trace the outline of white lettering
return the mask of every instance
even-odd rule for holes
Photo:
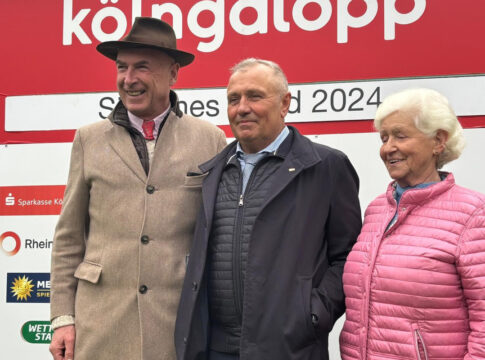
[[[284,18],[284,0],[274,0],[274,25],[277,30],[281,32],[288,32],[290,28],[289,22],[285,21]]]
[[[10,192],[6,198],[5,196],[5,205],[7,206],[11,206],[15,205],[15,196],[14,198]]]
[[[182,24],[183,20],[182,13],[180,9],[177,5],[170,3],[165,3],[163,4],[156,4],[152,5],[152,17],[156,18],[161,19],[164,14],[169,13],[172,17],[172,26],[176,35],[177,40],[182,38],[182,28],[183,28]]]
[[[90,9],[82,9],[73,19],[73,0],[64,0],[63,25],[63,45],[72,45],[72,35],[75,34],[82,44],[91,44],[91,41],[80,25],[81,23],[90,11]]]
[[[302,29],[308,31],[314,31],[318,30],[322,28],[327,24],[331,17],[332,13],[332,6],[329,0],[297,0],[294,5],[292,13],[295,23]],[[315,3],[319,5],[321,9],[321,13],[319,17],[314,20],[309,20],[304,17],[303,12],[303,8],[310,3]]]
[[[50,280],[45,280],[47,281],[38,281],[37,284],[37,288],[46,288],[50,289]]]
[[[369,24],[375,17],[377,13],[378,9],[378,5],[377,0],[364,0],[366,4],[366,10],[364,14],[359,17],[355,17],[348,13],[348,6],[353,0],[338,0],[337,21],[337,43],[348,43],[348,27],[356,28],[360,28],[365,26]]]
[[[208,38],[214,36],[213,40],[210,42],[199,42],[197,49],[202,52],[211,52],[217,50],[222,44],[224,37],[224,0],[209,1],[205,0],[206,1],[201,1],[194,5],[189,12],[187,20],[189,28],[193,34],[201,38]],[[211,11],[214,15],[214,23],[210,26],[205,28],[200,26],[198,22],[198,16],[203,11]]]
[[[231,25],[236,32],[243,35],[252,35],[258,33],[262,34],[267,33],[268,25],[268,6],[267,1],[255,0],[240,0],[234,4],[230,12],[229,17]],[[243,9],[247,8],[250,7],[255,9],[257,13],[257,17],[253,24],[247,25],[242,23],[240,19],[240,15]]]
[[[133,1],[132,6],[132,23],[134,22],[136,17],[138,17],[142,16],[142,11],[141,13],[142,5],[142,0],[131,0]],[[117,1],[119,0],[115,0]]]
[[[399,24],[404,25],[412,23],[416,21],[421,17],[425,10],[426,6],[426,0],[414,0],[414,8],[409,13],[405,14],[399,13],[395,7],[396,0],[385,0],[384,13],[384,40],[395,40],[395,24]]]
[[[105,41],[116,40],[120,39],[125,32],[127,28],[127,22],[126,18],[124,14],[120,9],[113,7],[105,7],[96,13],[93,19],[92,24],[92,32],[95,38],[101,41]],[[102,29],[101,24],[105,18],[110,17],[115,19],[117,24],[116,29],[111,33],[105,33]]]
[[[175,2],[164,1],[151,6],[151,17],[162,19],[170,15],[177,40],[183,38],[184,19],[192,35],[202,40],[197,44],[197,50],[201,52],[213,52],[220,48],[225,38],[225,31],[226,13],[231,27],[236,33],[247,36],[267,33],[270,20],[268,13],[269,4],[270,0],[236,0],[226,7],[224,0],[203,0],[194,2],[186,15]],[[328,0],[295,0],[289,19],[285,19],[285,0],[273,0],[273,23],[275,31],[284,32],[289,32],[291,22],[304,31],[318,31],[328,24],[334,11],[332,3],[336,6],[337,43],[347,43],[349,28],[363,28],[369,24],[376,18],[380,3],[383,8],[384,26],[384,40],[395,40],[395,24],[406,25],[417,21],[424,13],[426,6],[426,0],[414,0],[414,9],[404,14],[399,12],[395,6],[397,0],[385,0],[381,3],[377,0],[364,0],[366,7],[365,13],[360,16],[354,16],[349,13],[348,7],[352,0],[340,0],[332,2]],[[117,40],[127,31],[128,16],[118,7],[106,6],[100,10],[93,16],[91,24],[86,24],[86,29],[91,29],[91,34],[86,33],[83,27],[83,22],[92,9],[81,9],[76,13],[72,12],[74,0],[63,0],[64,4],[63,17],[63,45],[72,45],[74,36],[83,44],[92,44],[92,38],[102,41]],[[304,8],[310,4],[318,6],[321,11],[317,18],[309,19],[304,15]],[[215,16],[212,25],[202,27],[199,21],[200,14],[205,11],[211,12]],[[132,20],[142,15],[142,0],[131,0]],[[256,19],[250,24],[245,24],[241,19],[241,13],[250,8],[256,11]],[[106,33],[101,26],[104,20],[109,17],[113,18],[116,23],[116,28],[110,33]],[[120,0],[99,0],[104,5],[111,3],[118,3]]]

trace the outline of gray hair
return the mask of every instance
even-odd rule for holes
[[[230,69],[231,76],[240,71],[244,71],[251,67],[259,65],[263,65],[268,67],[272,69],[278,83],[278,87],[280,91],[282,96],[288,92],[288,82],[286,76],[280,66],[276,63],[272,61],[255,58],[248,58],[241,61],[235,65]]]
[[[398,111],[406,113],[413,118],[416,128],[429,137],[434,137],[439,130],[447,131],[448,137],[444,150],[439,156],[437,162],[437,168],[440,169],[443,165],[456,159],[460,156],[465,145],[462,126],[460,124],[446,97],[434,90],[425,88],[419,88],[415,89],[410,89],[398,92],[386,97],[382,103],[378,108],[375,117],[374,126],[379,132],[383,120],[393,113]]]

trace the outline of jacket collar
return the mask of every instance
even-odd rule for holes
[[[404,192],[400,200],[400,206],[405,204],[408,205],[417,205],[422,203],[426,201],[430,201],[448,190],[455,185],[455,180],[453,174],[444,172],[439,172],[440,176],[445,179],[429,186],[425,188],[420,188],[410,189]],[[387,189],[386,194],[387,201],[391,204],[395,205],[394,193],[396,186],[396,181],[394,181],[389,184]]]
[[[285,158],[289,161],[296,162],[303,169],[312,166],[322,160],[314,148],[312,142],[302,135],[301,135],[297,129],[289,125],[290,133],[289,137],[292,141],[286,141],[287,139],[283,142],[278,150],[277,155],[278,156]],[[237,139],[223,149],[220,153],[210,160],[198,166],[203,173],[210,171],[219,164],[223,163],[225,164],[235,153],[237,143]]]
[[[136,130],[132,128],[129,120],[127,110],[123,103],[120,100],[107,118],[113,123],[121,126],[127,129],[131,133],[135,131],[136,133]],[[170,104],[171,108],[169,113],[174,112],[177,117],[182,117],[183,114],[179,107],[179,103],[177,94],[174,91],[170,90],[169,96]]]
[[[298,175],[302,170],[313,166],[323,160],[316,151],[312,142],[302,135],[293,127],[289,126],[291,132],[292,140],[287,149],[282,148],[278,155],[284,156],[283,162],[275,174],[275,181],[262,206],[261,211]],[[210,172],[205,180],[202,189],[204,216],[207,228],[211,228],[214,205],[217,191],[220,179],[229,158],[235,153],[236,145],[236,140],[225,148],[211,160],[199,166],[203,173]]]

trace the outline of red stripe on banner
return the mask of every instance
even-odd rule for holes
[[[44,186],[14,186],[0,187],[0,199],[1,203],[0,210],[0,216],[11,215],[60,215],[65,188],[65,185],[46,185]]]
[[[373,126],[373,120],[354,120],[352,121],[331,121],[325,122],[287,123],[287,124],[295,127],[304,135],[338,134],[365,133],[374,132],[375,130]],[[471,116],[467,117],[460,117],[459,119],[462,127],[466,129],[475,128],[485,128],[485,116]],[[225,132],[227,137],[233,137],[233,135],[229,125],[218,126]]]
[[[374,132],[373,124],[373,120],[353,120],[351,121],[304,122],[292,123],[286,123],[297,128],[303,135],[338,134],[363,133]],[[61,130],[39,131],[11,132],[5,132],[3,124],[0,121],[0,144],[20,144],[43,143],[64,143],[73,141],[75,130]],[[485,116],[477,116],[459,117],[460,121],[464,129],[477,128],[485,128]],[[227,137],[234,137],[229,125],[220,125],[219,127],[224,131]],[[0,115],[2,110],[2,104],[4,109],[4,98],[0,98]]]

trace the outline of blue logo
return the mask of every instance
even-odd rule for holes
[[[50,303],[50,273],[7,273],[7,303]]]

